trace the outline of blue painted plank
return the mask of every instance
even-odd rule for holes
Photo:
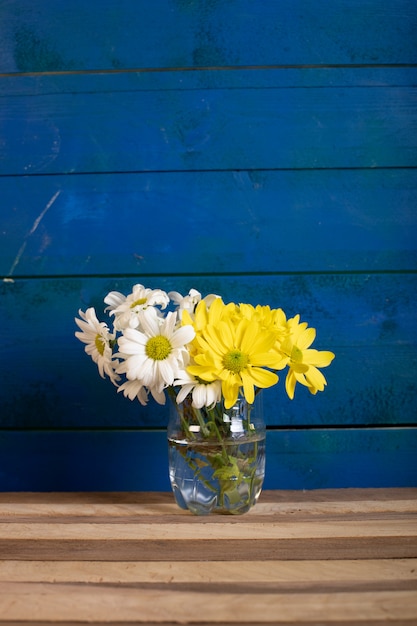
[[[134,283],[141,282],[147,286],[186,293],[193,287],[204,293],[218,293],[227,301],[258,303],[283,308],[289,317],[298,314],[317,330],[316,348],[333,350],[337,358],[324,372],[329,384],[324,392],[313,396],[304,388],[297,388],[294,402],[285,397],[282,375],[279,385],[264,392],[264,410],[266,422],[271,426],[278,426],[412,424],[417,422],[417,340],[415,319],[417,274],[359,274],[215,276],[137,276],[129,278],[87,278],[26,279],[0,283],[0,370],[2,374],[0,389],[0,423],[3,428],[116,428],[159,427],[167,424],[168,408],[151,403],[146,407],[126,399],[107,381],[101,379],[94,364],[84,352],[83,345],[73,336],[76,329],[74,321],[79,309],[94,305],[100,319],[105,320],[103,298],[111,289],[129,293]]]
[[[0,213],[0,276],[10,276],[139,274],[231,273],[417,270],[417,169],[393,169],[389,170],[242,171],[222,172],[106,175],[38,176],[0,178],[2,206]]]
[[[304,66],[299,68],[291,67],[256,67],[243,69],[235,68],[231,69],[213,68],[193,70],[177,70],[167,71],[157,70],[106,72],[66,73],[20,74],[3,75],[0,81],[0,96],[32,96],[82,93],[135,92],[181,91],[222,89],[226,90],[239,89],[328,88],[360,87],[364,88],[417,86],[417,66],[391,66],[319,67]]]
[[[265,488],[277,489],[315,489],[319,488],[384,487],[417,486],[417,428],[372,428],[370,429],[355,429],[299,431],[273,431],[267,433],[267,464]]]
[[[169,491],[166,431],[80,431],[0,431],[0,491]],[[392,429],[375,428],[363,430],[357,429],[302,431],[267,431],[265,489],[309,489],[365,487],[417,487],[417,428]]]
[[[0,174],[34,174],[90,172],[183,171],[238,169],[400,167],[415,166],[417,150],[414,138],[417,132],[417,87],[409,86],[390,87],[282,88],[248,89],[175,90],[57,94],[39,94],[36,98],[15,96],[2,98],[0,113],[1,142],[0,147]]]
[[[413,0],[397,0],[393,3],[369,0],[322,0],[319,11],[315,0],[284,0],[258,3],[250,0],[229,0],[225,2],[210,2],[163,0],[153,3],[143,0],[105,0],[85,2],[81,0],[46,0],[34,4],[32,0],[20,0],[13,2],[3,2],[0,8],[0,72],[32,72],[151,67],[182,67],[246,65],[416,63],[416,47],[417,9]]]

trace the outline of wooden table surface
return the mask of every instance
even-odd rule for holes
[[[417,489],[353,490],[264,492],[254,510],[240,517],[224,516],[195,517],[177,508],[170,493],[0,493],[0,624],[153,624],[314,624],[417,624]]]

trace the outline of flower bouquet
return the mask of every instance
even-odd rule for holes
[[[171,482],[178,505],[199,514],[213,511],[239,513],[246,512],[256,501],[262,488],[265,460],[264,454],[265,432],[261,414],[256,415],[254,408],[260,390],[274,386],[279,380],[278,372],[286,369],[285,388],[289,398],[293,399],[297,382],[306,387],[313,394],[324,390],[326,380],[319,368],[328,366],[334,358],[333,352],[310,349],[317,333],[297,316],[288,319],[282,310],[260,305],[225,303],[221,297],[211,294],[204,297],[193,288],[184,298],[180,293],[146,288],[138,283],[127,296],[115,291],[110,292],[104,299],[112,325],[99,321],[93,307],[81,312],[75,320],[80,330],[74,334],[85,344],[85,350],[97,365],[101,377],[108,377],[124,396],[145,405],[151,395],[158,404],[165,404],[167,395],[171,400],[172,411],[168,431]]]

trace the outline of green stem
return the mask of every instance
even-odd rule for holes
[[[234,504],[240,500],[239,507],[249,505],[253,492],[249,489],[247,497],[243,496],[240,486],[244,483],[250,484],[253,479],[258,451],[258,442],[255,438],[253,453],[245,457],[239,451],[239,444],[250,442],[251,436],[257,434],[250,429],[251,421],[251,406],[248,406],[246,414],[242,416],[245,435],[243,441],[236,439],[236,454],[233,454],[234,447],[229,447],[226,442],[229,437],[232,444],[234,439],[230,437],[230,423],[224,420],[224,412],[223,404],[219,403],[211,409],[205,407],[197,409],[191,405],[191,399],[187,398],[181,407],[176,402],[176,391],[171,388],[167,390],[176,407],[183,435],[191,444],[178,449],[196,478],[211,491],[218,494],[218,508],[225,508],[227,498]],[[210,467],[210,474],[208,479],[203,475],[206,467]],[[191,429],[192,423],[200,428]],[[216,446],[211,449],[209,444]]]
[[[209,433],[209,429],[208,429],[203,417],[200,409],[195,409],[194,412],[195,415],[199,424],[201,433],[206,438]]]
[[[213,426],[217,436],[218,440],[221,445],[222,449],[222,454],[227,464],[230,462],[229,456],[224,442],[224,438],[221,434],[219,430],[215,420],[213,420]]]

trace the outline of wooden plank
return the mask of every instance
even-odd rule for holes
[[[163,492],[117,492],[80,492],[76,493],[66,492],[1,492],[0,497],[0,522],[30,521],[34,522],[42,520],[59,522],[69,518],[74,521],[80,521],[84,518],[99,520],[107,519],[116,522],[142,517],[144,521],[157,515],[184,516],[184,512],[175,505],[171,493]],[[335,490],[329,489],[304,492],[287,490],[283,491],[264,490],[256,506],[243,520],[248,520],[254,516],[276,516],[280,519],[302,520],[306,518],[313,519],[323,515],[328,520],[335,520],[343,516],[372,515],[373,519],[379,515],[394,514],[417,513],[417,488],[386,489],[353,489]]]
[[[417,169],[374,170],[354,170],[191,172],[106,175],[1,177],[0,186],[3,202],[0,217],[0,275],[8,277],[54,275],[165,274],[168,266],[171,273],[255,272],[358,271],[417,270],[417,216],[413,208],[417,203]],[[117,214],[117,237],[108,226]]]
[[[144,408],[136,401],[131,401],[118,394],[115,388],[99,377],[95,366],[77,343],[67,348],[65,337],[57,336],[55,345],[44,349],[42,339],[45,329],[44,325],[32,326],[40,331],[31,346],[11,347],[20,340],[16,330],[12,330],[0,359],[1,363],[18,364],[23,357],[29,362],[38,362],[38,370],[22,372],[18,381],[11,368],[3,374],[5,387],[0,392],[2,428],[56,428],[56,415],[59,414],[59,428],[105,428],[128,429],[165,427],[169,416],[169,405],[161,406],[151,400]],[[415,347],[412,343],[395,346],[382,343],[368,349],[352,341],[352,346],[331,345],[322,338],[320,347],[333,348],[338,358],[325,373],[328,385],[321,396],[311,396],[305,388],[298,388],[293,402],[285,396],[283,374],[277,386],[264,392],[263,411],[267,426],[284,428],[295,428],[305,425],[320,427],[351,427],[398,426],[415,424],[416,409],[415,386]],[[57,346],[67,355],[65,363],[59,362],[52,370],[50,364],[56,353]],[[385,387],[380,377],[386,370],[382,361],[388,357],[391,367]],[[27,324],[20,324],[20,330],[25,330]]]
[[[0,456],[1,460],[0,489],[4,491],[153,491],[169,491],[166,431],[110,430],[103,431],[69,430],[41,431],[0,431]],[[416,459],[417,445],[417,428],[378,428],[366,429],[346,427],[339,429],[268,430],[267,435],[267,456],[265,489],[303,489],[365,487],[415,487],[417,483]]]
[[[320,626],[324,623],[328,626],[370,626],[386,626],[387,621],[378,619],[371,622],[367,619],[366,621],[354,619],[347,621],[331,621],[309,622],[310,626],[314,623],[314,626]],[[414,626],[415,619],[408,620],[398,619],[394,619],[389,621],[390,626]],[[84,626],[91,625],[91,621],[86,622],[78,620],[76,621],[60,621],[60,626]],[[119,621],[104,622],[100,621],[94,621],[94,626],[120,626],[121,622]],[[304,620],[295,622],[293,621],[279,622],[284,626],[293,626],[296,624],[304,626],[306,623]],[[259,621],[251,623],[238,621],[240,622],[233,622],[233,626],[243,626],[243,624],[252,624],[252,626],[259,626]],[[31,626],[44,626],[45,622],[41,621],[30,621]],[[13,626],[22,626],[28,622],[13,620]],[[165,621],[163,626],[176,626],[176,623],[171,621]],[[122,622],[127,625],[134,626],[139,623],[135,621],[133,622]],[[207,626],[208,622],[202,622],[203,626]]]
[[[331,559],[336,557],[343,559],[372,559],[417,558],[417,539],[412,536],[380,536],[359,537],[349,540],[347,536],[327,538],[315,537],[304,540],[297,538],[278,539],[274,538],[259,539],[242,542],[239,538],[196,540],[188,537],[186,541],[179,539],[168,539],[145,540],[135,539],[113,540],[83,539],[0,539],[0,552],[4,560],[56,560],[63,561],[84,560],[109,561],[165,561],[168,553],[171,560],[203,561],[212,560],[216,561],[227,560],[243,561],[257,559],[265,561],[274,560],[304,560],[307,552],[310,559]]]
[[[0,610],[5,620],[44,620],[51,621],[87,619],[108,620],[154,622],[179,621],[186,622],[198,622],[203,614],[207,622],[218,622],[221,615],[221,623],[237,622],[276,623],[295,620],[313,622],[322,618],[324,611],[327,620],[364,619],[415,619],[417,608],[417,599],[415,591],[396,591],[349,593],[280,593],[245,594],[244,600],[239,593],[221,593],[157,590],[142,591],[139,595],[136,589],[122,588],[114,589],[108,586],[84,587],[68,584],[56,584],[52,586],[40,583],[3,583],[0,589]]]
[[[37,624],[48,621],[65,625],[80,623],[108,624],[159,623],[172,626],[177,622],[199,624],[220,623],[247,624],[274,623],[298,625],[381,626],[384,620],[397,625],[412,625],[417,615],[417,553],[416,518],[417,493],[415,489],[385,489],[297,491],[264,491],[260,499],[266,504],[287,504],[287,519],[280,517],[278,509],[270,508],[261,516],[253,515],[257,507],[245,516],[230,518],[219,516],[200,518],[183,512],[180,517],[170,515],[175,503],[168,504],[168,495],[152,493],[0,493],[0,505],[9,506],[9,521],[0,523],[0,623]],[[135,505],[137,514],[128,521],[122,513],[125,506],[132,512]],[[308,521],[301,505],[310,507],[311,515]],[[85,513],[83,523],[78,517],[83,508]],[[337,510],[337,520],[330,519]],[[208,602],[211,608],[203,611]]]
[[[31,96],[35,98],[42,94],[49,95],[98,92],[103,93],[111,91],[116,93],[154,91],[179,91],[225,89],[264,89],[337,87],[341,88],[352,87],[372,88],[385,87],[408,87],[416,84],[417,67],[412,65],[374,65],[336,66],[303,66],[299,68],[294,66],[276,67],[259,66],[242,68],[217,68],[196,69],[192,71],[177,68],[170,71],[156,69],[152,71],[146,70],[103,72],[98,71],[30,74],[17,74],[3,75],[0,84],[0,96]]]
[[[396,582],[400,584],[417,579],[417,559],[404,559],[323,560],[239,561],[208,561],[201,563],[190,561],[145,562],[89,561],[36,561],[4,560],[0,561],[0,582],[37,582],[64,583],[68,582],[128,584],[149,582],[176,585],[187,583],[230,584],[239,580],[241,584],[250,583],[274,584],[276,589],[284,584],[310,584],[315,583],[319,585],[335,583],[346,585],[351,584],[363,585],[372,582],[376,584],[389,583],[394,587]]]
[[[309,622],[310,626],[314,623],[314,626],[320,626],[324,623],[328,626],[371,626],[386,626],[387,621],[378,619],[371,622],[367,619],[366,621],[354,619],[348,621],[344,620],[341,624],[340,620],[332,621]],[[414,626],[414,619],[409,620],[397,619],[393,619],[388,623],[392,626]],[[59,621],[61,626],[87,626],[92,624],[91,620],[87,622],[78,620],[76,621]],[[100,621],[94,621],[94,626],[120,626],[121,622],[119,621],[104,622]],[[306,621],[288,622],[281,622],[282,626],[294,626],[294,624],[305,625]],[[28,623],[27,621],[13,620],[13,626],[22,626]],[[31,626],[44,626],[45,622],[41,621],[30,621]],[[177,626],[177,622],[165,621],[163,626]],[[233,626],[241,626],[249,624],[249,622],[240,622],[233,622]],[[122,623],[131,626],[135,626],[138,624],[137,620],[133,622],[124,622]],[[252,626],[258,626],[260,621],[252,622]],[[208,622],[204,622],[202,626],[207,626]]]
[[[103,298],[108,291],[115,289],[128,294],[135,282],[142,282],[148,286],[187,293],[192,286],[204,293],[219,293],[227,301],[260,303],[283,308],[289,317],[298,313],[317,330],[316,348],[332,350],[337,355],[331,366],[324,371],[329,384],[324,392],[313,397],[305,388],[298,388],[293,402],[285,396],[283,373],[278,385],[264,392],[264,416],[268,425],[290,428],[307,424],[319,426],[414,424],[417,411],[415,344],[415,307],[412,295],[417,291],[416,274],[361,274],[234,276],[176,276],[116,278],[84,278],[22,279],[0,283],[0,344],[0,364],[3,384],[0,389],[1,424],[3,428],[56,428],[59,415],[59,428],[164,428],[168,418],[168,406],[162,407],[153,402],[145,407],[124,398],[110,383],[99,377],[95,366],[73,334],[77,328],[73,320],[79,309],[94,305],[100,318],[104,307]],[[21,337],[31,338],[23,343]],[[30,366],[22,368],[23,361]]]
[[[319,13],[314,0],[302,0],[296,6],[289,0],[259,5],[248,0],[233,0],[226,3],[202,5],[198,3],[161,0],[156,4],[141,1],[120,0],[86,4],[80,0],[73,0],[70,8],[67,3],[47,0],[35,8],[31,0],[19,0],[18,4],[11,2],[3,3],[1,13],[0,72],[33,72],[155,67],[173,67],[311,64],[353,64],[416,63],[415,37],[417,17],[415,3],[411,0],[398,0],[394,3],[354,0],[349,3],[349,13],[343,0],[324,0]]]
[[[94,521],[73,523],[57,522],[52,523],[36,521],[29,524],[17,522],[11,523],[0,523],[0,541],[8,540],[17,542],[50,541],[68,541],[93,542],[116,541],[122,543],[126,541],[151,542],[187,541],[190,533],[190,521],[183,516],[176,519],[176,523],[166,522],[160,517],[158,523],[139,520],[134,523],[117,524],[106,522],[95,523]],[[415,514],[403,515],[401,519],[388,520],[362,519],[358,521],[327,521],[323,519],[305,522],[297,521],[296,527],[292,521],[286,522],[282,520],[275,522],[248,521],[244,518],[239,524],[238,539],[256,541],[271,540],[282,541],[296,539],[306,540],[323,539],[336,540],[348,537],[352,540],[359,538],[364,539],[383,538],[415,538],[417,518]],[[235,539],[237,533],[235,525],[216,517],[216,523],[197,523],[199,518],[192,518],[194,523],[192,529],[193,540],[209,542],[216,540],[222,541]]]
[[[159,91],[40,94],[36,97],[3,97],[0,113],[0,123],[3,127],[3,139],[0,145],[1,174],[52,174],[89,172],[188,171],[231,169],[410,167],[415,166],[416,150],[413,139],[417,130],[417,88],[412,86],[396,87],[280,88],[279,83],[275,89],[230,89]]]

